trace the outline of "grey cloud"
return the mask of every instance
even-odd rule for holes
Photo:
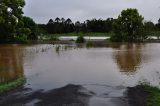
[[[160,12],[160,0],[24,0],[26,1],[26,5],[24,9],[24,15],[32,17],[37,23],[47,23],[50,18],[55,19],[53,18],[59,17],[70,18],[74,21],[81,20],[79,21],[83,21],[87,19],[97,18],[101,18],[105,19],[109,17],[112,17],[117,18],[117,17],[123,9],[130,8],[137,8],[141,14],[145,17],[146,20],[157,22],[157,21],[160,17],[159,10]]]

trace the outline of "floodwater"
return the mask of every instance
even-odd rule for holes
[[[27,97],[27,102],[20,102],[22,100],[16,99],[21,103],[27,106],[31,106],[39,103],[44,105],[45,103],[49,104],[54,101],[54,106],[58,105],[63,106],[128,106],[127,98],[125,96],[126,87],[134,86],[141,81],[149,82],[154,85],[159,85],[160,81],[160,43],[132,44],[128,44],[112,43],[106,45],[102,47],[98,47],[86,48],[85,46],[69,45],[4,45],[0,45],[0,84],[11,82],[21,77],[26,77],[26,83],[24,84],[24,88],[31,89],[26,91],[35,96],[30,99],[29,101]],[[16,98],[18,94],[21,99],[23,95],[22,91],[16,91]],[[4,102],[12,104],[18,102],[8,99]],[[44,97],[44,95],[54,99],[49,102],[45,102],[49,99]],[[36,96],[35,92],[39,92],[42,97]],[[13,93],[9,95],[15,96],[15,94]],[[0,103],[2,103],[1,99]]]

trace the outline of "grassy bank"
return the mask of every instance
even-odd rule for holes
[[[69,33],[55,34],[47,34],[44,36],[57,36],[55,37],[64,36],[103,36],[101,37],[105,36],[104,37],[108,36],[112,36],[114,34],[112,33],[103,33],[95,32],[85,33],[79,32],[81,33]]]
[[[22,78],[19,78],[11,82],[5,84],[1,84],[0,87],[0,93],[3,93],[11,90],[23,85],[26,81],[26,78],[24,77],[20,77]]]
[[[148,92],[147,106],[160,106],[160,89],[157,87],[153,87],[149,85],[142,85],[142,86],[146,92]]]
[[[160,89],[157,87],[152,86],[148,84],[141,84],[139,85],[135,86],[137,87],[132,87],[128,89],[128,91],[129,101],[132,106],[160,106]]]

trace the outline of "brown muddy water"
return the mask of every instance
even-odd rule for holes
[[[108,44],[103,47],[98,47],[86,48],[85,46],[67,45],[12,45],[0,45],[0,84],[11,82],[19,78],[19,77],[26,76],[27,81],[22,88],[16,91],[5,94],[0,97],[0,104],[5,106],[10,105],[20,105],[22,104],[26,106],[68,106],[129,106],[127,98],[125,95],[126,88],[134,86],[140,82],[138,81],[145,81],[149,82],[154,85],[159,85],[160,81],[160,44],[156,43],[150,43],[146,44]]]

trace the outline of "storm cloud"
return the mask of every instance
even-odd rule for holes
[[[144,16],[145,20],[150,21],[152,21],[156,23],[157,21],[160,17],[160,12],[159,14],[160,8],[160,0],[24,0],[26,1],[26,5],[24,9],[24,15],[28,16],[32,18],[38,23],[47,23],[50,18],[54,19],[57,17],[71,18],[74,22],[78,20],[79,20],[82,22],[86,20],[86,19],[99,18],[105,19],[109,17],[117,18],[120,13],[123,9],[130,8],[137,8],[142,16]]]

